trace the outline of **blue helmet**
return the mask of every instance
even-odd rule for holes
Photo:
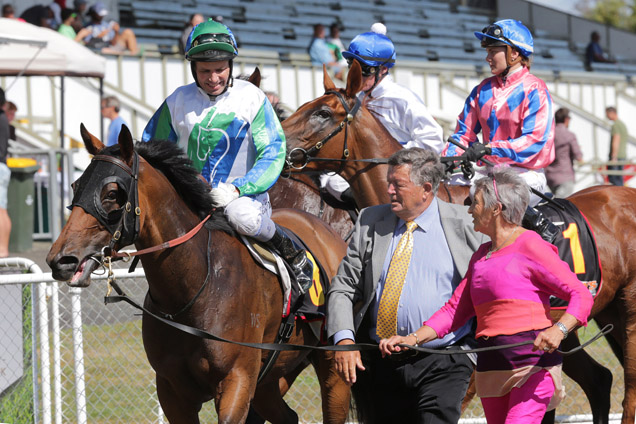
[[[386,35],[374,31],[362,33],[356,36],[351,42],[347,50],[342,53],[343,57],[348,60],[354,59],[369,67],[374,67],[384,66],[389,69],[394,66],[396,58],[395,48],[392,42]],[[376,24],[372,29],[376,28]]]
[[[475,35],[481,42],[482,47],[499,46],[509,46],[518,49],[522,56],[528,57],[533,54],[533,38],[531,33],[527,27],[520,21],[509,19],[505,19],[496,22],[486,27],[480,32],[474,32]]]

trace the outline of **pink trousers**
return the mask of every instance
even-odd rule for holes
[[[514,388],[506,395],[499,397],[495,397],[481,398],[481,400],[488,424],[524,424],[541,423],[555,389],[554,383],[551,376],[548,371],[543,370],[531,376],[523,386],[519,388]]]

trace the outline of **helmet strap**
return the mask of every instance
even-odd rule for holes
[[[521,62],[522,58],[522,55],[520,54],[514,59],[512,59],[512,57],[513,47],[512,47],[508,45],[506,47],[506,62],[507,66],[506,68],[499,76],[505,80],[511,68]]]
[[[513,60],[512,58],[512,54],[515,49],[507,44],[506,53],[506,61],[509,68],[521,62],[523,56],[519,53],[517,57]]]
[[[382,73],[383,65],[379,65],[381,66],[378,66],[378,72],[375,73],[374,82],[373,86],[368,90],[367,89],[367,93],[369,93],[369,97],[371,97],[371,93],[383,78],[388,74],[388,69],[386,73]]]

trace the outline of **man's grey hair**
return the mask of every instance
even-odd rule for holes
[[[104,96],[102,100],[105,104],[106,107],[114,107],[116,112],[120,112],[120,103],[119,99],[115,96]]]
[[[420,148],[411,148],[400,150],[392,155],[389,159],[388,164],[391,168],[404,165],[410,165],[410,178],[413,183],[422,187],[427,182],[431,184],[433,193],[437,193],[439,186],[445,175],[445,167],[441,164],[438,154],[432,151]]]
[[[517,225],[521,225],[522,220],[529,203],[530,193],[530,188],[524,180],[513,170],[509,168],[497,168],[492,171],[485,177],[481,178],[475,182],[471,191],[471,196],[474,202],[474,194],[481,191],[485,208],[491,209],[498,203],[502,203],[502,216],[506,221]],[[494,186],[496,183],[496,194]]]

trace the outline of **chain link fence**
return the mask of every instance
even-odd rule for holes
[[[153,372],[144,353],[141,335],[141,317],[136,309],[125,303],[103,305],[106,285],[104,277],[95,277],[90,287],[83,289],[71,289],[65,284],[52,282],[50,274],[40,274],[38,268],[27,261],[14,260],[9,266],[0,261],[0,328],[2,336],[0,347],[0,423],[28,423],[167,423],[157,399]],[[297,379],[286,398],[290,406],[297,411],[303,423],[322,423],[319,387],[313,370],[310,366]],[[611,369],[614,376],[611,411],[614,419],[620,416],[623,392],[623,371],[604,339],[588,347],[587,351],[602,364]],[[587,422],[591,417],[582,415],[590,411],[588,402],[580,388],[566,376],[565,380],[568,396],[556,412],[560,422]],[[118,282],[133,299],[142,302],[148,285],[140,272],[133,278],[128,277],[123,268],[118,272]],[[461,420],[465,423],[485,422],[479,401],[475,398]],[[202,422],[217,422],[213,402],[207,402],[200,414]],[[580,335],[583,340],[590,338],[597,330],[593,323],[590,328],[581,330]]]

